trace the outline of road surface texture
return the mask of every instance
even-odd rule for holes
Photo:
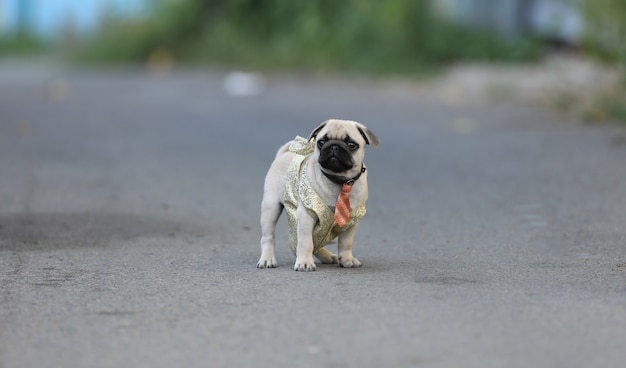
[[[193,70],[158,75],[136,70],[88,72],[49,66],[9,65],[0,70],[0,367],[608,367],[623,366],[626,356],[626,129],[616,125],[587,125],[529,105],[454,101],[406,84],[344,77],[273,76],[228,94],[224,88],[224,73]],[[332,117],[360,120],[380,136],[381,145],[366,156],[370,181],[368,212],[357,234],[354,253],[364,264],[359,270],[321,264],[316,272],[293,272],[294,257],[288,246],[285,216],[279,221],[276,269],[257,269],[260,234],[259,217],[264,175],[279,146],[296,135],[307,135],[319,122]]]

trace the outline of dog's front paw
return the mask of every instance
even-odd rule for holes
[[[268,268],[273,268],[277,267],[277,262],[275,258],[275,257],[268,258],[262,257],[261,257],[256,266],[256,267],[261,269]]]
[[[339,263],[340,267],[350,268],[354,268],[361,267],[361,263],[357,258],[351,257],[339,257]]]
[[[303,260],[297,259],[293,269],[296,271],[316,271],[317,269],[315,262],[311,259],[307,259]]]

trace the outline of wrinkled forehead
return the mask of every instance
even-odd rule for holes
[[[350,139],[356,141],[362,141],[363,139],[360,134],[357,128],[353,124],[347,123],[341,123],[333,121],[328,124],[319,132],[318,137],[319,138],[342,140]]]

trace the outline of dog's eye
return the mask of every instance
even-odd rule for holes
[[[326,142],[324,139],[319,139],[321,140],[318,140],[317,144],[320,149],[321,149]]]
[[[348,141],[350,142],[347,142],[348,148],[353,151],[357,149],[359,146],[358,144],[352,141]]]

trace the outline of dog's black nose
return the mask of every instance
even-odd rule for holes
[[[339,146],[337,145],[331,145],[329,148],[330,152],[333,153],[337,153],[339,150]]]

